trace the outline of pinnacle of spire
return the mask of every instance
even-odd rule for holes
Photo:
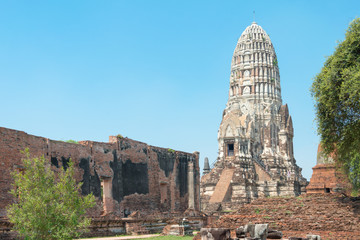
[[[280,107],[282,103],[281,94],[280,77],[277,59],[274,47],[269,36],[263,28],[254,21],[243,32],[238,40],[233,56],[231,67],[229,92],[228,111],[230,108],[237,109],[245,102],[247,102],[251,105],[257,104],[262,99],[266,99],[270,102],[274,101],[277,107]],[[251,107],[253,114],[257,108]]]
[[[204,162],[203,175],[208,174],[210,171],[211,170],[209,165],[209,161],[207,157],[205,157]]]

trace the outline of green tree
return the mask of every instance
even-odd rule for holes
[[[345,40],[338,44],[333,54],[328,57],[320,73],[315,78],[311,90],[312,95],[315,100],[316,118],[318,126],[318,130],[325,153],[328,154],[335,153],[337,161],[343,169],[352,184],[355,191],[360,188],[360,17],[351,22],[345,36]]]
[[[70,239],[77,237],[81,234],[81,230],[85,230],[89,225],[91,220],[86,217],[86,210],[94,206],[95,200],[93,195],[81,196],[80,191],[81,184],[76,183],[74,176],[74,169],[72,160],[69,162],[69,166],[66,171],[62,169],[56,175],[51,169],[44,157],[38,158],[30,158],[29,151],[27,148],[24,153],[26,157],[22,160],[24,171],[19,172],[15,171],[12,173],[14,180],[14,188],[11,193],[17,201],[8,207],[8,218],[14,225],[14,230],[27,239],[47,240],[64,239]]]

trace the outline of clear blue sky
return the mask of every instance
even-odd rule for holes
[[[108,141],[108,136],[118,134],[153,145],[190,152],[199,151],[201,155],[201,167],[205,156],[214,161],[218,153],[217,132],[228,96],[229,79],[232,54],[238,38],[246,27],[253,21],[253,10],[256,10],[256,20],[270,36],[277,53],[280,69],[283,103],[288,103],[295,129],[294,150],[298,165],[302,166],[304,176],[309,180],[315,163],[318,140],[314,118],[313,102],[309,92],[313,77],[321,70],[326,57],[333,53],[337,41],[341,41],[350,21],[359,15],[360,1],[178,1],[172,0],[154,1],[20,1],[2,0],[0,4],[0,101],[1,107],[0,126],[24,131],[30,134],[61,140],[73,139],[80,140]]]

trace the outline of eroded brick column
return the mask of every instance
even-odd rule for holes
[[[112,188],[112,180],[113,179],[104,177],[101,182],[102,192],[103,210],[103,215],[106,215],[113,211],[113,207]]]
[[[188,208],[190,209],[194,209],[195,207],[195,202],[194,195],[195,197],[194,180],[194,160],[192,156],[189,161],[188,170],[188,188],[189,192],[188,203]]]

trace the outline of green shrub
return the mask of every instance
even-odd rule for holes
[[[43,240],[72,239],[81,235],[81,230],[85,230],[89,225],[91,220],[85,216],[87,209],[95,206],[95,200],[93,194],[82,197],[80,193],[81,182],[79,185],[75,180],[73,163],[70,158],[69,166],[66,171],[62,169],[56,176],[43,156],[39,158],[30,158],[29,151],[27,148],[24,153],[25,157],[22,162],[24,168],[22,172],[15,171],[11,173],[14,179],[14,188],[11,193],[17,201],[8,207],[7,211],[10,222],[14,224],[13,230],[17,231],[21,237],[31,240]]]

